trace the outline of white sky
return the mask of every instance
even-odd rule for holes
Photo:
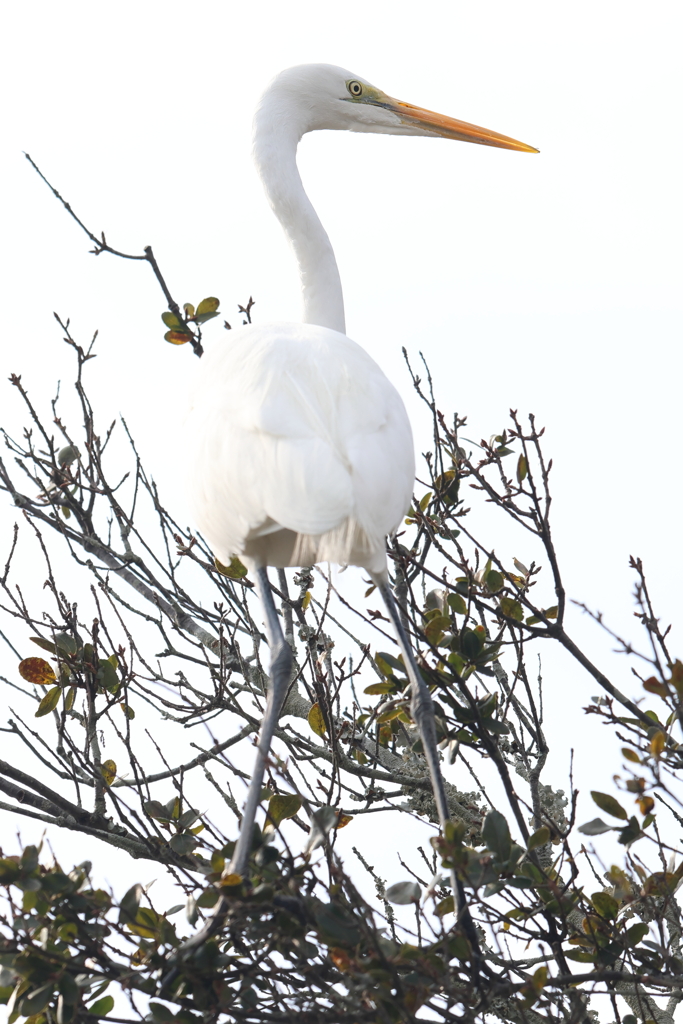
[[[26,149],[89,225],[127,252],[151,243],[178,302],[218,295],[227,317],[253,294],[256,320],[296,319],[300,306],[293,262],[250,164],[250,121],[257,96],[271,76],[285,66],[308,61],[339,63],[400,98],[512,135],[540,148],[539,157],[447,142],[329,132],[306,137],[300,150],[301,175],[336,249],[346,296],[348,331],[385,367],[418,419],[399,350],[423,351],[433,370],[441,409],[468,414],[474,439],[502,429],[509,407],[538,414],[555,467],[555,533],[570,595],[607,612],[618,629],[634,635],[628,555],[643,556],[662,617],[679,614],[682,573],[680,452],[681,368],[681,7],[675,2],[578,1],[568,5],[529,0],[335,3],[121,0],[116,3],[26,1],[6,6],[3,17],[1,191],[3,337],[0,379],[19,371],[38,399],[52,394],[56,378],[72,375],[51,311],[70,317],[80,340],[100,329],[99,354],[92,377],[102,417],[124,412],[152,471],[172,494],[174,470],[171,428],[193,355],[163,342],[163,298],[146,265],[88,256],[88,243],[21,156]],[[561,746],[555,769],[565,774],[570,742],[588,753],[582,788],[608,788],[615,761],[594,758],[603,733],[579,711],[596,686],[561,659],[551,660],[550,705]],[[621,686],[635,693],[626,665],[611,659],[608,642],[578,617],[573,628]],[[11,388],[0,384],[4,422],[18,422]],[[498,554],[528,557],[518,542],[507,551]],[[15,512],[2,508],[0,523],[12,523]],[[596,810],[584,801],[583,820]]]

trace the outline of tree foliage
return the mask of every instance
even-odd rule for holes
[[[67,423],[57,398],[48,413],[36,407],[23,380],[10,378],[25,403],[27,424],[21,437],[6,435],[0,487],[20,512],[0,579],[3,634],[17,659],[2,683],[33,701],[33,717],[9,717],[0,765],[0,808],[93,838],[136,860],[154,862],[166,873],[178,899],[164,908],[140,882],[123,893],[97,888],[98,864],[60,865],[42,845],[2,851],[0,878],[7,899],[0,921],[0,993],[10,1017],[43,1024],[89,1021],[237,1021],[347,1024],[428,1021],[584,1022],[588,1020],[672,1022],[683,984],[678,890],[683,874],[680,849],[683,671],[654,612],[642,565],[634,558],[637,614],[649,646],[644,653],[610,633],[633,672],[614,682],[593,663],[568,631],[565,587],[551,529],[551,465],[543,452],[543,430],[512,412],[507,428],[476,444],[464,437],[465,420],[441,414],[429,380],[408,369],[433,429],[418,491],[403,528],[387,547],[393,587],[432,701],[445,775],[473,779],[470,792],[446,781],[451,821],[442,833],[408,693],[406,672],[370,583],[363,596],[324,566],[277,572],[272,584],[294,659],[292,682],[275,738],[246,874],[230,873],[230,860],[240,828],[243,784],[268,689],[268,652],[250,575],[238,559],[220,566],[200,536],[177,522],[142,463],[124,420],[101,431],[84,379],[94,346],[85,347],[59,322],[75,361],[79,424]],[[540,641],[563,648],[600,691],[586,709],[622,742],[618,798],[597,788],[591,795],[600,816],[578,823],[576,789],[564,793],[545,779],[548,748],[536,654]],[[354,847],[354,862],[338,854],[341,828],[361,836],[365,815],[403,815],[402,878],[389,880]],[[201,320],[218,316],[218,299],[181,309],[169,296],[168,333],[192,334],[191,347],[201,355]],[[496,555],[495,530],[516,531],[537,554],[529,565]],[[20,547],[27,538],[41,554],[44,591],[28,596]],[[455,917],[451,870],[463,888],[476,933]],[[622,851],[617,865],[601,853],[611,831]],[[190,735],[195,753],[182,761],[167,739],[174,729],[182,752]],[[482,536],[483,507],[495,511],[493,537]]]

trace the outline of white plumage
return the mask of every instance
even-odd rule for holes
[[[314,325],[282,323],[263,326],[253,325],[234,331],[205,355],[191,413],[193,461],[190,483],[200,528],[221,563],[236,554],[263,565],[284,566],[325,561],[361,565],[374,572],[383,572],[385,536],[396,529],[410,502],[414,473],[413,444],[407,414],[397,391],[366,352],[342,333]]]

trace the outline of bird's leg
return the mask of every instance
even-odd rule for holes
[[[258,567],[255,572],[257,589],[265,616],[270,652],[270,675],[265,712],[258,738],[256,759],[249,787],[238,840],[229,866],[223,874],[246,874],[253,836],[253,827],[259,803],[265,769],[272,739],[289,687],[293,656],[291,648],[284,638],[265,567]],[[166,997],[179,973],[178,963],[219,931],[228,912],[231,900],[222,894],[203,927],[181,945],[171,960],[171,968],[161,982],[159,988],[159,995]]]
[[[411,687],[411,712],[416,723],[426,759],[442,833],[450,817],[444,783],[439,764],[433,706],[430,693],[417,664],[396,603],[385,574],[371,574],[380,592],[394,628]],[[450,871],[456,919],[463,929],[472,949],[473,966],[477,969],[482,963],[480,948],[473,920],[470,914],[463,886],[454,869]]]
[[[256,572],[256,586],[265,616],[270,652],[270,675],[265,712],[258,739],[256,760],[252,774],[238,840],[227,873],[245,875],[253,836],[253,827],[259,803],[267,759],[273,736],[289,687],[293,656],[292,651],[283,634],[265,567],[257,567]]]

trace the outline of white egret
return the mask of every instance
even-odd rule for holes
[[[303,296],[303,322],[254,325],[235,330],[208,349],[201,363],[186,428],[191,453],[189,486],[197,524],[220,561],[226,563],[236,554],[251,567],[264,609],[271,652],[271,671],[267,706],[258,743],[258,755],[230,873],[244,874],[266,758],[290,680],[292,653],[284,638],[268,580],[267,566],[307,565],[322,560],[364,567],[377,584],[392,620],[411,684],[412,710],[422,738],[442,828],[450,815],[438,763],[430,695],[414,660],[390,591],[385,550],[386,536],[395,531],[409,507],[414,481],[413,441],[407,414],[397,391],[366,352],[346,336],[341,283],[331,243],[304,190],[296,165],[296,146],[305,132],[326,129],[444,138],[527,152],[538,150],[503,135],[393,99],[358,76],[335,66],[316,64],[291,68],[278,75],[262,95],[254,120],[254,158],[269,201],[290,242],[298,262]]]

